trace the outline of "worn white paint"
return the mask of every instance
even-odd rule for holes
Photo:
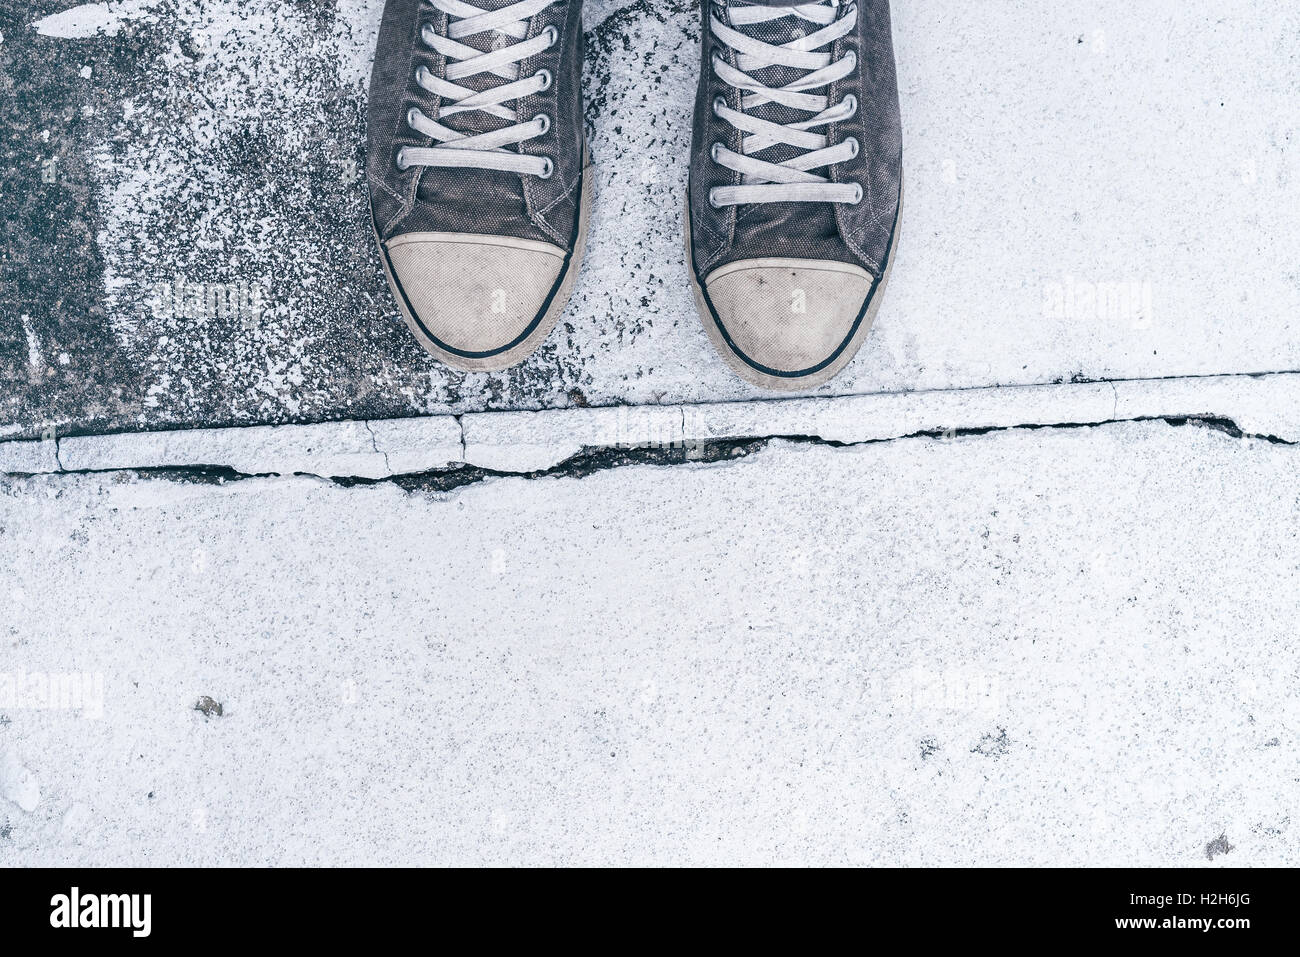
[[[115,37],[128,22],[148,18],[152,12],[163,0],[118,0],[118,2],[85,3],[56,14],[49,15],[35,22],[32,26],[40,35],[63,39],[87,39],[100,35]]]

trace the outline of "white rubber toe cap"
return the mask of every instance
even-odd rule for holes
[[[704,286],[732,366],[750,381],[768,388],[791,389],[809,388],[829,379],[849,360],[864,337],[869,323],[865,308],[874,283],[872,275],[858,266],[839,262],[773,258],[738,261],[721,267],[707,277]]]
[[[563,306],[557,299],[557,282],[565,265],[565,250],[547,243],[498,236],[448,233],[410,233],[396,237],[385,244],[395,291],[409,325],[425,348],[452,366],[470,371],[497,370],[513,365],[535,349],[554,324],[547,321],[552,305]]]

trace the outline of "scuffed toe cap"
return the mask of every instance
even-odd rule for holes
[[[385,245],[395,289],[412,330],[427,349],[455,367],[475,371],[505,368],[532,350],[549,331],[551,324],[543,322],[565,265],[566,251],[547,243],[488,235],[441,233],[410,233],[390,239]]]
[[[869,272],[856,266],[840,262],[787,259],[758,259],[735,262],[719,268],[709,275],[703,285],[725,343],[735,358],[734,366],[749,380],[767,388],[802,389],[829,379],[852,355],[868,324],[866,305],[875,281]]]

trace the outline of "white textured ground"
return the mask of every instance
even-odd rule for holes
[[[562,330],[533,361],[505,376],[459,376],[402,351],[363,281],[374,263],[347,231],[295,218],[304,208],[362,222],[360,184],[316,170],[289,205],[279,184],[252,206],[231,198],[259,192],[227,147],[260,130],[258,160],[330,163],[359,155],[355,121],[382,0],[126,0],[110,3],[41,0],[23,22],[33,49],[84,56],[114,132],[92,154],[105,311],[47,318],[49,328],[112,329],[151,399],[102,420],[156,427],[342,417],[319,425],[65,436],[69,413],[60,382],[88,382],[93,335],[53,364],[49,329],[24,323],[17,363],[56,385],[8,402],[0,434],[47,440],[0,442],[0,865],[457,863],[1300,864],[1300,277],[1296,270],[1296,10],[1265,0],[895,2],[906,142],[907,214],[891,290],[863,355],[818,398],[757,402],[709,352],[685,289],[678,215],[698,36],[690,4],[588,0],[590,116],[599,179],[589,258]],[[263,324],[209,340],[140,306],[155,281],[252,280],[279,264]],[[209,252],[180,227],[191,221],[250,257],[233,272],[205,272]]]
[[[0,560],[6,569],[5,665],[24,672],[104,674],[102,719],[24,707],[0,709],[0,859],[7,863],[455,863],[754,862],[1152,864],[1296,864],[1300,859],[1296,806],[1300,520],[1296,479],[1300,448],[1153,422],[888,441],[843,448],[780,444],[725,464],[617,467],[581,478],[493,479],[440,495],[288,477],[199,486],[120,473],[9,478],[0,497]],[[201,695],[223,704],[221,718],[193,710]]]

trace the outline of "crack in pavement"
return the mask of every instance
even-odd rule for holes
[[[383,457],[386,471],[392,474],[392,470],[388,452],[379,448],[373,426],[371,420],[363,420],[364,424],[371,439],[371,443],[375,452]],[[463,446],[463,429],[462,431],[462,448]]]
[[[1028,423],[1016,425],[923,430],[899,436],[846,441],[796,434],[735,437],[659,445],[591,446],[549,467],[524,471],[494,469],[462,463],[443,468],[374,478],[359,476],[330,476],[307,472],[281,473],[277,472],[247,473],[224,465],[201,465],[62,470],[52,473],[8,473],[15,478],[64,475],[106,475],[124,473],[150,478],[195,484],[221,485],[243,480],[296,477],[316,479],[346,488],[394,485],[409,493],[445,493],[493,479],[518,478],[529,480],[552,478],[581,479],[599,472],[636,465],[667,467],[682,465],[706,465],[736,461],[761,451],[775,443],[829,447],[839,449],[921,439],[944,441],[1018,431],[1095,429],[1118,424],[1157,422],[1176,428],[1192,427],[1213,430],[1236,440],[1258,441],[1277,446],[1296,447],[1300,443],[1274,435],[1244,432],[1231,418],[1215,416],[1168,416],[1150,415],[1091,422]],[[466,446],[462,429],[462,450]]]
[[[466,458],[467,452],[467,444],[463,418],[463,414],[457,414],[453,416],[456,423],[459,433],[461,451],[462,459]]]

